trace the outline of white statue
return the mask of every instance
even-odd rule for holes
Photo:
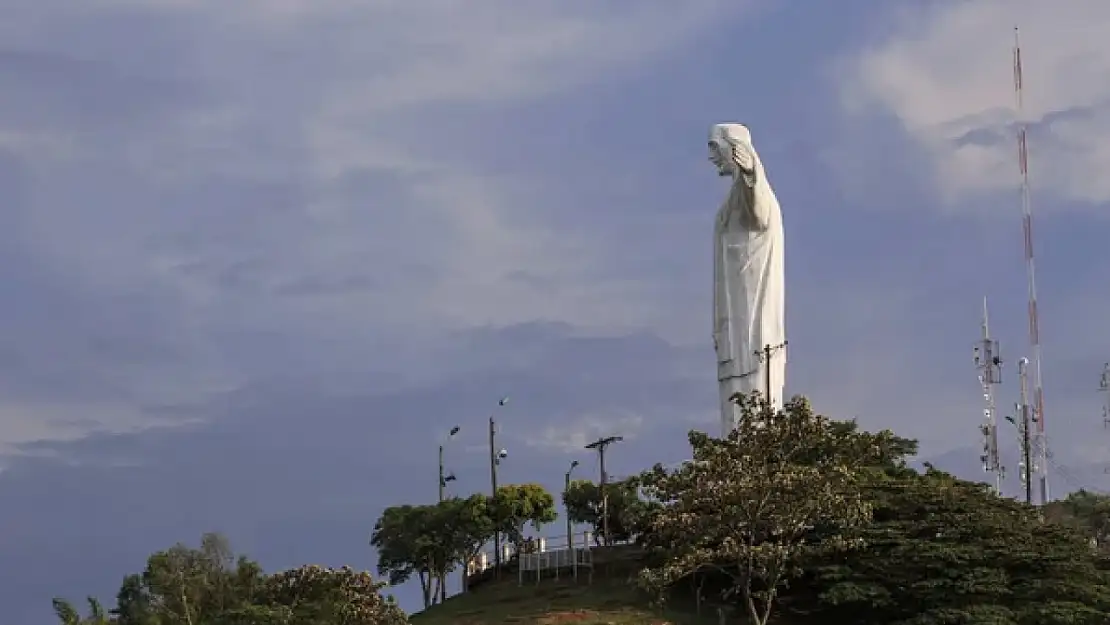
[[[717,167],[719,175],[732,178],[729,193],[718,213],[715,226],[714,293],[714,343],[717,356],[723,436],[731,431],[738,417],[736,405],[729,399],[736,394],[757,391],[766,396],[769,389],[772,406],[782,407],[786,367],[784,297],[784,239],[780,206],[765,173],[763,165],[752,143],[750,131],[742,124],[724,123],[712,126],[709,139],[709,160]]]

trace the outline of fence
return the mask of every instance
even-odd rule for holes
[[[517,566],[518,584],[523,585],[526,580],[533,580],[536,584],[545,577],[559,579],[562,575],[578,580],[581,573],[586,574],[588,581],[592,581],[593,559],[593,534],[587,530],[574,539],[574,545],[569,545],[565,536],[554,540],[552,545],[545,539],[537,539],[532,544],[532,548],[517,555]]]
[[[566,577],[578,581],[584,576],[588,584],[593,581],[596,545],[594,532],[584,531],[572,535],[573,544],[568,544],[568,535],[549,538],[533,538],[528,540],[518,552],[509,545],[502,545],[502,572],[516,572],[518,584],[523,585],[527,580],[537,583],[545,578],[558,579]],[[490,578],[494,562],[493,551],[481,553],[467,565],[467,588]]]

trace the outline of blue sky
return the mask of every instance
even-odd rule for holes
[[[511,451],[501,479],[558,485],[572,458],[597,471],[580,446],[600,434],[626,435],[610,456],[615,475],[684,457],[686,429],[714,427],[715,387],[710,333],[711,219],[725,190],[704,158],[707,127],[722,120],[748,123],[783,206],[787,240],[789,392],[807,394],[821,411],[921,439],[926,455],[975,468],[980,399],[971,362],[982,296],[988,295],[1005,357],[1025,354],[1024,283],[1010,88],[1011,25],[1023,24],[1049,432],[1058,460],[1094,482],[1110,441],[1102,428],[1097,382],[1103,360],[1110,359],[1107,226],[1110,47],[1099,36],[1110,10],[1101,0],[851,1],[838,2],[687,0],[680,12],[672,2],[242,0],[0,0],[0,336],[0,578],[0,602],[13,625],[43,622],[52,595],[110,594],[149,552],[216,529],[271,568],[313,562],[373,567],[367,535],[382,506],[435,498],[435,447],[454,424],[463,429],[447,450],[460,492],[485,488],[483,419],[498,409],[502,445]],[[1016,382],[1011,368],[1000,405],[1012,404]]]

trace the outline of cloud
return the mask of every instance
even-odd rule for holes
[[[849,56],[837,67],[847,92],[821,81],[830,51],[862,41],[850,10],[804,17],[823,26],[804,38],[792,8],[751,20],[753,4],[696,0],[677,15],[670,3],[10,0],[0,5],[0,561],[42,563],[24,568],[0,604],[21,606],[39,623],[49,596],[104,594],[152,550],[218,528],[270,567],[312,562],[371,564],[373,555],[357,551],[382,505],[434,498],[432,455],[452,424],[463,427],[445,451],[459,491],[485,490],[487,418],[505,393],[514,399],[497,414],[498,442],[511,452],[500,477],[558,487],[572,458],[596,476],[595,458],[577,447],[600,433],[628,435],[606,460],[613,476],[685,458],[690,427],[716,428],[709,312],[713,209],[724,192],[703,159],[705,126],[719,119],[750,120],[783,203],[788,237],[789,391],[811,395],[817,410],[922,439],[925,454],[967,446],[973,461],[981,406],[969,351],[977,337],[981,295],[990,295],[1004,358],[1024,350],[1024,284],[1014,215],[987,219],[939,219],[931,183],[943,148],[921,138],[957,136],[946,124],[968,116],[940,101],[924,112],[896,99],[897,111],[865,88],[863,55]],[[1107,301],[1098,290],[1108,259],[1087,214],[1051,215],[1041,225],[1046,384],[1057,456],[1098,429],[1098,395],[1091,388],[1103,359],[1098,340]],[[827,97],[855,95],[863,134],[827,142],[824,132],[844,119]],[[1008,106],[1007,19],[998,52],[1001,107]],[[832,173],[853,177],[866,202],[838,196]],[[1003,116],[973,138],[1013,136]],[[905,22],[863,53],[894,49]],[[954,210],[1002,202],[950,196]],[[884,203],[901,209],[883,214],[854,210]],[[787,55],[759,56],[797,39]]]
[[[990,296],[994,335],[1002,340],[1007,379],[999,391],[999,410],[1008,414],[1016,397],[1016,360],[1029,353],[1026,323],[1026,284],[1018,206],[1017,123],[1011,71],[1014,24],[1020,25],[1024,76],[1024,115],[1029,125],[1030,173],[1037,224],[1038,300],[1044,360],[1047,423],[1052,446],[1062,464],[1086,462],[1094,452],[1090,439],[1103,436],[1093,385],[1108,348],[1101,338],[1108,301],[1100,284],[1110,259],[1096,238],[1110,193],[1102,173],[1110,163],[1101,140],[1110,122],[1110,92],[1100,77],[1110,68],[1110,52],[1094,26],[1110,17],[1106,3],[1074,0],[1053,3],[984,1],[892,6],[870,19],[869,32],[838,55],[829,70],[841,114],[842,140],[823,154],[846,194],[862,208],[890,208],[886,216],[869,215],[871,232],[901,243],[880,253],[891,266],[871,270],[897,280],[860,297],[885,313],[878,322],[897,326],[889,345],[845,346],[845,366],[815,381],[815,400],[842,371],[853,372],[840,388],[854,389],[847,400],[831,399],[833,405],[872,404],[863,414],[880,415],[882,400],[907,420],[906,431],[922,437],[930,454],[966,436],[971,447],[980,404],[968,364],[956,345],[971,345],[979,294]],[[931,240],[928,248],[906,244],[910,237]],[[908,294],[911,307],[885,308]],[[937,207],[949,213],[937,220]],[[897,353],[892,363],[881,354]],[[924,269],[909,272],[909,262]]]
[[[139,569],[146,554],[213,529],[227,534],[235,546],[274,568],[311,562],[372,567],[374,557],[365,540],[384,506],[434,500],[437,444],[445,443],[445,466],[458,479],[449,485],[450,493],[486,492],[489,483],[486,416],[496,414],[499,446],[510,450],[499,470],[500,483],[539,482],[558,494],[570,459],[582,461],[577,476],[596,475],[596,455],[584,450],[534,445],[552,424],[569,422],[567,415],[636,413],[637,418],[611,424],[605,433],[629,435],[606,459],[613,476],[626,476],[658,460],[684,458],[684,440],[673,431],[689,427],[675,418],[672,405],[712,407],[712,375],[690,378],[679,364],[689,360],[689,348],[676,347],[647,334],[602,338],[573,336],[565,325],[529,325],[462,332],[452,341],[455,355],[476,365],[421,387],[338,391],[321,387],[313,378],[254,384],[207,399],[195,412],[212,418],[185,426],[154,428],[123,434],[104,433],[72,441],[27,443],[0,475],[0,498],[5,510],[0,537],[0,562],[21,563],[18,582],[0,587],[0,600],[11,623],[34,623],[46,616],[53,595],[112,597],[122,575]],[[406,608],[419,602],[414,588],[399,590]],[[514,346],[519,359],[495,359],[509,346]],[[515,393],[505,407],[496,406],[506,388]],[[461,428],[454,440],[444,441],[453,424]],[[72,525],[73,510],[82,510],[80,528]]]
[[[558,424],[542,427],[535,438],[529,438],[528,442],[529,446],[561,451],[568,453],[580,453],[585,446],[603,437],[612,436],[620,436],[630,439],[644,426],[644,419],[641,415],[618,412],[614,415],[571,415],[558,419]]]
[[[5,297],[13,302],[0,335],[0,367],[18,368],[0,384],[7,391],[0,410],[21,416],[0,428],[0,441],[12,443],[39,436],[72,437],[102,427],[115,432],[161,421],[157,410],[269,379],[309,378],[329,387],[366,383],[351,372],[375,371],[395,385],[445,374],[454,363],[426,364],[450,332],[538,320],[623,331],[674,319],[674,312],[650,306],[658,288],[640,274],[605,272],[619,252],[596,232],[559,216],[572,197],[564,188],[563,154],[546,154],[536,143],[574,120],[547,118],[539,129],[518,108],[642,71],[660,57],[747,11],[746,4],[698,0],[676,17],[668,3],[652,1],[619,11],[592,3],[465,3],[447,0],[420,3],[321,1],[242,2],[114,0],[96,3],[12,0],[0,6],[0,90],[0,161]],[[55,426],[85,404],[83,425]],[[516,167],[505,169],[502,156],[523,151]]]
[[[1032,0],[984,0],[975,2],[943,1],[890,11],[875,29],[870,42],[840,60],[833,73],[841,88],[841,105],[852,114],[876,112],[892,117],[909,136],[927,162],[929,177],[949,206],[970,206],[961,202],[993,192],[1017,189],[1016,123],[1012,71],[1013,25],[1021,26],[1024,80],[1025,118],[1029,125],[1030,173],[1034,189],[1080,205],[1097,205],[1110,199],[1110,183],[1102,173],[1110,164],[1110,151],[1101,139],[1110,131],[1110,87],[1103,78],[1110,70],[1110,53],[1098,25],[1110,20],[1110,5],[1096,0],[1065,0],[1049,3]]]

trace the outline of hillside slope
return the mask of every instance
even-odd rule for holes
[[[673,607],[663,612],[652,610],[646,598],[627,582],[617,579],[600,579],[591,584],[546,579],[537,584],[533,582],[519,586],[516,578],[478,587],[473,592],[452,597],[442,604],[411,616],[412,625],[498,625],[503,624],[534,625],[664,625],[716,625],[715,611],[708,609],[714,616],[701,616]]]

